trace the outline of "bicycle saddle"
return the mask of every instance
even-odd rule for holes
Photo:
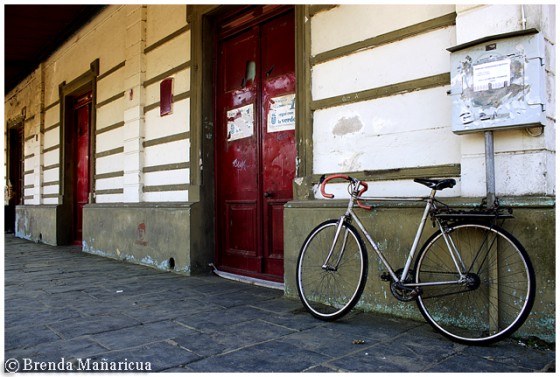
[[[422,184],[432,189],[437,190],[442,190],[446,188],[451,188],[456,184],[456,180],[454,179],[449,179],[437,180],[431,179],[415,178],[414,182]]]

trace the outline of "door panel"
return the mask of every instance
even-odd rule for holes
[[[90,115],[91,95],[79,98],[76,102],[75,111],[75,142],[74,157],[75,167],[73,224],[74,224],[73,235],[73,240],[75,244],[81,244],[82,240],[83,216],[83,207],[88,203],[90,167],[89,162],[89,141]]]
[[[256,206],[254,202],[230,201],[226,201],[226,219],[228,228],[227,237],[227,249],[228,253],[236,254],[251,257],[257,257],[257,245],[258,241],[255,233],[247,232],[247,229],[254,229],[256,226]]]
[[[265,18],[236,33],[229,31],[227,36],[218,41],[218,51],[216,129],[217,257],[218,264],[222,269],[253,276],[275,280],[283,280],[283,205],[292,198],[292,181],[295,175],[295,123],[289,121],[290,110],[295,116],[294,109],[285,109],[286,104],[293,105],[290,99],[295,98],[294,49],[294,15],[292,10],[281,15]],[[280,119],[285,123],[278,127]]]
[[[293,198],[292,181],[295,176],[296,149],[295,144],[295,51],[294,42],[295,34],[293,13],[291,12],[263,25],[261,42],[263,67],[261,79],[263,83],[262,144],[262,159],[263,173],[262,177],[264,206],[263,210],[265,227],[263,252],[265,260],[265,270],[269,273],[279,276],[283,276],[283,207],[285,203]]]
[[[221,62],[219,74],[219,87],[218,110],[220,122],[218,129],[217,152],[219,156],[218,173],[218,220],[220,227],[218,234],[221,235],[221,263],[232,268],[247,269],[248,265],[259,266],[258,234],[250,230],[256,228],[258,220],[258,161],[257,138],[255,127],[256,99],[256,87],[254,73],[256,66],[258,36],[253,29],[249,31],[223,42],[219,51]]]

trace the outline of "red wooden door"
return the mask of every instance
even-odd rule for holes
[[[240,31],[228,30],[228,35],[219,41],[218,48],[217,125],[216,150],[217,218],[217,261],[221,268],[228,271],[278,281],[283,281],[283,205],[292,198],[292,181],[295,175],[295,86],[294,15],[292,9],[283,8],[266,15],[266,11],[260,12],[260,19],[245,15],[252,22]]]
[[[82,244],[83,212],[83,208],[88,202],[89,192],[90,166],[89,162],[90,144],[89,138],[90,120],[91,94],[77,98],[74,109],[75,124],[74,145],[74,192],[73,215],[73,240],[74,244]]]

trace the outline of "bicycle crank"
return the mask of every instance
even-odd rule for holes
[[[412,282],[412,276],[408,273],[406,277],[403,281],[391,282],[390,286],[392,295],[400,301],[407,302],[414,300],[422,293],[421,287],[414,287],[404,286],[403,283],[407,284]],[[396,274],[400,279],[404,269],[400,269],[396,271]]]

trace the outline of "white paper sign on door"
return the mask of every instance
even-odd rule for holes
[[[267,130],[269,133],[289,130],[295,130],[295,93],[277,97],[271,99],[267,122]]]
[[[236,109],[228,110],[226,114],[227,118],[227,141],[233,141],[253,136],[254,128],[254,116],[253,103]]]

